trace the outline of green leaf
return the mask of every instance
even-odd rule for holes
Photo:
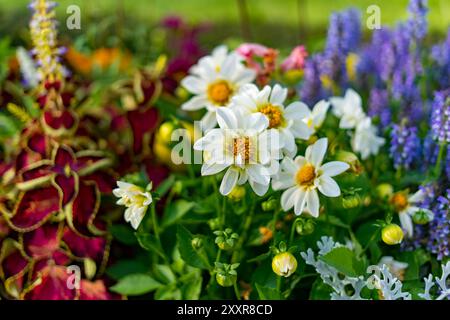
[[[112,292],[113,291],[120,294],[132,296],[137,295],[141,295],[155,290],[161,287],[163,285],[155,280],[149,275],[145,274],[132,274],[123,278],[116,284],[110,288]]]
[[[174,283],[176,280],[175,274],[173,272],[170,268],[170,267],[166,265],[158,264],[159,265],[155,265],[155,267],[154,274],[157,279],[166,284]]]
[[[209,269],[209,267],[201,256],[198,251],[193,248],[192,243],[193,236],[183,225],[177,225],[177,233],[176,238],[177,236],[178,245],[181,257],[186,263],[194,267],[202,269]]]
[[[183,217],[190,209],[194,207],[195,203],[193,202],[189,202],[185,200],[178,200],[173,203],[169,204],[164,214],[161,226],[163,228],[165,228],[175,223]]]
[[[275,288],[271,288],[262,286],[257,283],[255,283],[256,288],[260,299],[263,300],[281,300],[281,295]]]
[[[2,113],[0,113],[0,137],[9,137],[13,135],[17,132],[19,131],[19,127],[16,123],[13,118],[6,115]]]
[[[363,262],[357,259],[353,251],[346,247],[337,247],[325,255],[318,257],[323,261],[329,265],[335,268],[340,272],[348,276],[352,277],[356,277],[363,274],[365,271]]]
[[[201,292],[202,284],[203,279],[202,278],[199,270],[197,268],[196,270],[187,275],[187,279],[184,284],[180,288],[182,292],[183,299],[192,300],[198,300],[200,296]]]
[[[118,225],[113,225],[108,228],[110,232],[116,240],[124,244],[129,245],[133,245],[137,243],[137,241],[134,232],[131,227],[125,225],[121,225],[117,224]]]
[[[158,242],[157,238],[151,234],[147,233],[135,233],[138,242],[143,249],[153,252],[157,254],[161,257],[164,258],[164,253],[161,247]]]
[[[310,292],[310,296],[309,299],[312,300],[330,300],[330,296],[333,291],[331,287],[324,283],[323,282],[321,278],[317,278],[313,284]]]
[[[161,197],[163,197],[170,189],[174,183],[175,181],[175,176],[171,175],[161,183],[158,186],[155,190],[156,193]]]
[[[111,266],[106,270],[106,274],[110,277],[116,280],[118,280],[130,274],[137,273],[144,273],[148,271],[148,266],[147,266],[140,261],[134,260],[121,260]]]

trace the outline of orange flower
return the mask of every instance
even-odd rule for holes
[[[125,70],[129,66],[131,59],[131,54],[122,52],[119,48],[100,48],[96,50],[90,55],[86,55],[78,51],[74,48],[70,47],[67,52],[65,57],[69,63],[75,70],[84,75],[91,73],[95,65],[103,69],[107,68],[118,61],[120,70]]]

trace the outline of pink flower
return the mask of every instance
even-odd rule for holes
[[[256,81],[259,85],[263,86],[268,83],[272,74],[275,70],[276,66],[276,60],[278,55],[278,51],[272,48],[266,47],[260,44],[252,43],[244,43],[237,48],[236,52],[244,58],[246,63],[248,67],[254,69],[257,73],[257,77]]]
[[[305,64],[305,60],[308,55],[308,54],[304,46],[300,45],[293,49],[289,56],[285,59],[281,65],[281,69],[285,72],[289,71],[290,70],[303,70]]]

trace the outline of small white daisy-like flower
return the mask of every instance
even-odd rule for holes
[[[380,260],[378,264],[379,267],[383,267],[381,266],[386,265],[391,273],[397,278],[401,281],[403,281],[405,272],[408,267],[408,263],[397,261],[392,257],[390,256],[383,256]]]
[[[430,220],[432,220],[434,215],[432,211],[428,209],[417,206],[424,201],[425,194],[422,190],[418,190],[417,192],[412,195],[408,196],[406,192],[398,192],[393,195],[390,201],[394,206],[399,215],[400,224],[405,231],[407,237],[413,237],[413,216],[416,212],[421,211],[428,215]]]
[[[336,116],[340,118],[339,128],[344,129],[352,129],[356,127],[360,121],[367,117],[366,116],[363,110],[362,105],[362,100],[360,96],[357,92],[352,89],[347,89],[344,97],[334,97],[330,98],[330,101],[333,106],[333,112]]]
[[[228,106],[232,98],[244,84],[250,83],[255,79],[256,75],[255,71],[244,66],[238,54],[234,52],[228,53],[226,47],[221,46],[214,50],[211,56],[204,57],[195,65],[190,70],[191,75],[183,79],[181,83],[187,90],[195,95],[195,96],[181,106],[183,110],[193,111],[206,108],[207,112],[202,119],[202,127],[205,130],[215,127],[217,123],[215,114],[218,107]]]
[[[305,157],[299,156],[293,160],[287,157],[282,160],[280,171],[274,179],[272,185],[275,190],[282,190],[286,189],[281,196],[281,203],[283,210],[287,211],[293,207],[296,215],[300,215],[302,212],[306,211],[314,217],[318,217],[320,205],[319,198],[317,191],[328,197],[336,197],[340,195],[340,189],[338,185],[332,177],[340,174],[346,171],[350,166],[346,163],[338,161],[334,161],[322,164],[327,148],[328,142],[327,138],[322,138],[317,141],[306,149]]]
[[[137,229],[145,215],[148,207],[153,201],[152,197],[150,193],[145,191],[140,187],[133,184],[121,181],[117,181],[118,188],[114,189],[113,193],[116,197],[120,198],[116,204],[123,205],[127,208],[124,215],[126,221],[130,223],[134,229]],[[151,184],[148,189],[151,190]]]
[[[262,113],[257,113],[244,116],[234,109],[221,107],[217,111],[217,120],[220,127],[211,130],[194,144],[194,149],[204,151],[204,163],[201,170],[202,175],[213,175],[227,169],[220,186],[221,195],[228,195],[236,185],[242,185],[248,181],[255,193],[261,196],[267,192],[270,182],[271,176],[277,172],[279,167],[278,161],[281,157],[282,142],[276,130],[267,129],[269,125],[268,119]]]
[[[303,102],[293,102],[285,108],[284,103],[287,96],[287,89],[283,88],[277,84],[272,88],[266,85],[261,91],[254,84],[248,84],[243,86],[241,92],[233,97],[230,107],[241,111],[245,114],[261,113],[265,115],[269,121],[269,128],[278,131],[282,140],[284,141],[284,153],[290,156],[294,156],[298,150],[294,139],[308,139],[314,131],[314,121],[321,125],[325,116],[322,116],[323,111],[323,107],[319,107],[314,114]]]
[[[311,111],[304,103],[301,108],[306,110],[307,116],[303,118],[303,122],[304,121],[308,127],[309,132],[307,137],[299,137],[306,140],[310,138],[311,135],[315,133],[317,129],[321,127],[326,117],[328,109],[329,109],[330,103],[324,100],[321,100],[315,104]]]
[[[370,155],[374,155],[378,154],[380,147],[385,144],[385,139],[381,137],[377,136],[377,129],[371,122],[371,117],[366,117],[358,123],[351,142],[353,150],[360,153],[363,160],[368,158]]]

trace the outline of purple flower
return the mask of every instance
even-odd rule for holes
[[[434,212],[435,215],[433,221],[430,222],[429,229],[429,236],[428,243],[427,247],[432,253],[437,254],[437,259],[441,260],[446,257],[450,256],[449,240],[450,232],[450,188],[447,192],[446,196],[442,196],[438,197],[436,206]]]
[[[394,162],[394,167],[397,169],[402,167],[408,170],[412,166],[414,161],[418,157],[420,149],[420,140],[417,134],[417,127],[408,127],[405,125],[400,125],[394,124],[392,129],[391,136],[391,140],[390,155]]]
[[[447,37],[445,41],[432,47],[431,52],[431,58],[434,62],[432,76],[433,74],[435,79],[439,84],[441,88],[450,88],[450,27],[447,33]]]
[[[300,90],[300,96],[303,101],[310,105],[313,105],[324,97],[324,94],[321,82],[319,70],[319,63],[320,57],[316,54],[307,59],[305,64],[304,73],[304,81],[302,86]]]
[[[435,139],[440,143],[450,143],[450,89],[446,90],[435,92],[434,99],[432,107],[431,124],[431,131],[434,139]]]
[[[427,21],[426,16],[428,11],[427,4],[427,0],[411,0],[409,3],[408,9],[410,16],[407,23],[408,30],[411,37],[419,41],[424,38],[427,32]]]
[[[387,127],[391,120],[391,111],[389,107],[388,91],[384,89],[375,89],[377,88],[371,90],[369,101],[369,106],[368,113],[370,117],[378,116],[380,120],[381,127]]]
[[[433,138],[432,134],[428,133],[424,139],[423,142],[422,153],[423,165],[424,163],[423,169],[426,170],[432,166],[434,166],[437,160],[439,151],[439,146]]]

